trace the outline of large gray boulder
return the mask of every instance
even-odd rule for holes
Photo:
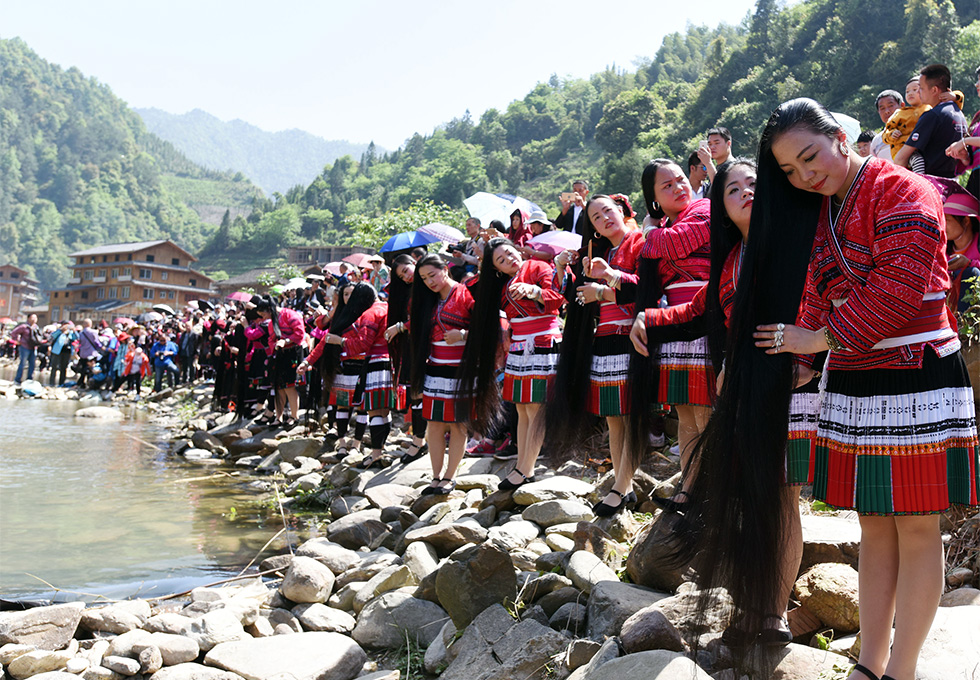
[[[325,602],[329,597],[334,587],[335,577],[332,571],[314,558],[306,557],[294,557],[280,587],[283,596],[294,602],[300,603]]]
[[[617,574],[597,556],[590,552],[578,550],[572,553],[566,566],[566,574],[576,587],[589,594],[596,584],[606,581],[619,582]]]
[[[72,638],[80,622],[85,605],[79,602],[40,607],[22,611],[0,612],[0,645],[11,643],[32,645],[41,649],[55,650],[64,648]]]
[[[589,638],[598,640],[619,635],[622,626],[629,617],[644,608],[672,596],[668,593],[665,593],[641,586],[613,581],[606,581],[595,584],[589,596],[588,605],[588,621],[587,634]]]
[[[513,499],[518,505],[529,506],[539,502],[554,500],[577,500],[588,496],[593,490],[593,485],[587,482],[562,475],[558,475],[524,485],[513,491]]]
[[[535,523],[544,528],[559,524],[594,520],[595,516],[590,507],[579,501],[567,500],[549,500],[535,503],[525,508],[521,514],[524,519]]]
[[[329,524],[326,529],[327,537],[332,541],[353,550],[366,546],[372,545],[377,538],[388,532],[388,526],[380,520],[381,513],[380,509],[373,508],[349,514]]]
[[[479,543],[485,540],[487,536],[487,530],[477,525],[461,524],[435,524],[430,526],[420,527],[407,532],[403,538],[406,544],[422,541],[433,547],[440,556],[447,556],[466,544]]]
[[[360,561],[361,557],[357,552],[321,537],[308,540],[299,546],[294,555],[313,558],[325,566],[336,575],[343,572]]]
[[[243,680],[240,675],[217,668],[211,667],[196,663],[182,663],[177,665],[166,667],[149,676],[152,680]]]
[[[286,441],[278,445],[277,450],[280,455],[282,460],[292,464],[300,457],[315,458],[322,444],[319,440],[311,438],[300,438]]]
[[[81,627],[87,630],[120,634],[142,627],[150,617],[151,613],[149,604],[144,600],[132,600],[118,603],[104,607],[86,609],[82,616]]]
[[[255,638],[218,645],[205,656],[205,664],[233,672],[248,680],[268,680],[278,677],[287,677],[293,680],[351,680],[358,675],[367,657],[359,645],[348,637],[337,633],[323,632],[308,632],[262,638]]]
[[[457,628],[461,630],[471,622],[475,616],[491,605],[516,599],[517,586],[513,563],[508,552],[491,543],[485,543],[480,545],[466,546],[453,553],[438,571],[435,582],[438,601],[449,614]]]
[[[430,601],[415,598],[411,594],[401,591],[395,591],[386,593],[370,601],[358,615],[357,623],[352,633],[353,639],[361,645],[370,648],[390,648],[402,646],[408,639],[411,643],[424,648],[429,646],[449,619],[448,615],[442,607]]]
[[[638,534],[627,559],[626,568],[632,582],[659,590],[674,591],[686,580],[687,565],[677,565],[672,555],[678,546],[679,537],[674,533],[680,519],[678,515],[661,513],[657,520],[643,528]]]
[[[664,650],[657,650],[631,654],[611,660],[580,676],[582,680],[622,680],[626,678],[647,678],[659,680],[712,680],[711,676],[698,666],[689,658],[683,654]]]

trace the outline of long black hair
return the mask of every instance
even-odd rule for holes
[[[589,252],[589,242],[593,257],[606,258],[613,245],[610,240],[598,233],[591,221],[589,207],[599,199],[615,200],[606,195],[594,195],[585,206],[589,239],[579,251],[579,260],[571,268],[576,281],[566,287],[565,297],[568,301],[561,353],[558,361],[556,377],[551,387],[545,407],[544,429],[548,434],[549,449],[555,454],[569,452],[582,445],[591,432],[594,422],[586,413],[590,384],[591,364],[599,302],[580,305],[576,303],[576,287],[595,280],[583,275],[582,260]]]
[[[273,296],[265,295],[257,302],[255,308],[257,312],[270,313],[270,332],[276,339],[281,338],[282,334],[279,322],[279,308]]]
[[[377,294],[375,290],[370,284],[362,282],[353,285],[353,290],[346,304],[343,304],[343,290],[340,291],[338,308],[331,321],[329,332],[338,335],[342,334],[377,300]],[[332,388],[335,377],[340,364],[341,346],[331,344],[326,346],[321,365],[321,375],[324,381],[323,389],[326,393]]]
[[[416,266],[414,258],[407,254],[401,254],[394,258],[391,267],[392,276],[388,285],[388,308],[387,323],[389,327],[408,320],[412,288],[412,284],[404,282],[397,273],[399,266]],[[389,343],[389,348],[397,376],[408,375],[411,371],[411,356],[410,341],[407,335],[399,333]]]
[[[420,260],[416,265],[416,275],[412,286],[411,299],[411,336],[412,358],[411,384],[412,392],[417,395],[422,393],[426,364],[429,352],[433,312],[439,301],[439,293],[432,291],[422,280],[420,273],[422,267],[433,267],[444,271],[448,269],[446,261],[439,254],[430,254]]]
[[[757,173],[756,161],[744,158],[734,158],[730,162],[722,164],[718,169],[710,190],[711,208],[711,225],[710,238],[711,260],[710,274],[706,290],[705,321],[710,356],[716,373],[720,371],[724,356],[727,333],[725,316],[720,303],[720,283],[722,271],[732,249],[739,245],[743,238],[741,233],[729,217],[724,204],[725,186],[731,171],[739,167],[746,167]]]
[[[500,311],[503,292],[511,277],[496,269],[493,261],[494,251],[503,246],[514,246],[509,239],[497,237],[490,240],[485,247],[478,281],[473,292],[474,302],[469,331],[458,374],[459,381],[457,399],[461,402],[464,413],[476,413],[472,425],[475,431],[485,433],[498,412],[500,404],[500,392],[495,384],[495,361],[501,342]]]
[[[794,359],[790,353],[770,355],[755,346],[754,331],[759,323],[796,323],[822,196],[793,188],[772,153],[772,143],[785,131],[801,126],[831,137],[841,128],[828,111],[812,100],[798,99],[779,105],[765,126],[760,145],[756,192],[750,224],[750,237],[741,268],[725,352],[725,380],[713,414],[693,453],[701,461],[691,491],[687,519],[700,530],[693,546],[699,586],[725,584],[737,607],[757,627],[773,604],[781,588],[780,553],[786,549],[787,518],[781,507],[789,406],[794,383]]]

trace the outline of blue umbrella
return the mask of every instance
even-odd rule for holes
[[[433,243],[439,239],[432,236],[414,231],[399,233],[392,237],[380,248],[380,252],[387,252],[403,250]]]

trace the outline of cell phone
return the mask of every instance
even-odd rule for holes
[[[561,201],[566,202],[573,202],[576,196],[575,192],[562,192],[560,196]]]

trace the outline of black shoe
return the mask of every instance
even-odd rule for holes
[[[766,623],[776,622],[776,625],[771,627],[764,627],[758,632],[757,642],[762,645],[767,646],[783,646],[787,645],[793,641],[793,635],[789,627],[788,620],[783,616],[770,616],[765,619]]]
[[[374,468],[386,468],[384,457],[383,455],[373,459],[369,456],[365,458],[356,465],[357,469],[366,470]]]
[[[687,506],[687,501],[681,502],[672,499],[653,496],[651,499],[653,503],[657,505],[665,511],[672,512],[683,513]],[[677,496],[683,495],[685,498],[689,498],[688,492],[681,491],[674,495]]]
[[[879,680],[879,678],[873,673],[868,669],[862,665],[858,663],[853,667],[852,672],[855,670],[865,675],[870,680]],[[882,676],[880,680],[893,680],[888,676]]]
[[[439,488],[438,484],[443,480],[439,479],[434,479],[430,484],[422,490],[420,495],[433,495],[439,493]]]
[[[438,481],[443,482],[450,482],[449,486],[437,486],[433,492],[436,495],[447,495],[451,493],[456,487],[456,479],[444,478]]]
[[[637,495],[632,491],[626,494],[623,494],[611,488],[610,492],[620,497],[620,503],[614,506],[607,504],[604,500],[595,504],[592,508],[595,515],[599,517],[609,517],[614,515],[628,506],[637,502]]]
[[[407,452],[401,456],[400,460],[402,464],[407,465],[423,457],[428,451],[428,447],[427,443],[416,449],[416,453],[409,453]]]
[[[529,477],[525,475],[521,471],[514,467],[511,472],[516,472],[524,479],[517,483],[511,482],[505,477],[498,486],[498,490],[503,491],[513,490],[525,484],[534,482],[535,478],[533,475]]]

